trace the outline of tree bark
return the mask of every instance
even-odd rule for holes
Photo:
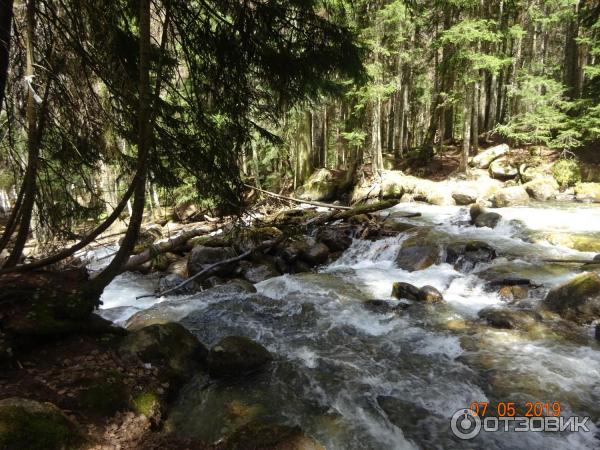
[[[11,38],[11,29],[13,13],[13,8],[14,0],[0,0],[0,111],[3,104],[8,73]]]
[[[468,163],[471,140],[471,135],[472,113],[473,107],[472,103],[473,89],[471,83],[470,83],[465,86],[465,98],[463,108],[463,145],[460,163],[460,171],[466,172]]]

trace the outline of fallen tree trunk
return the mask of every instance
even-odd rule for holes
[[[328,208],[340,210],[351,210],[352,208],[347,206],[335,205],[315,201],[303,200],[285,196],[277,194],[246,184],[243,185],[257,191],[273,197],[293,202],[299,203],[303,203],[315,206]]]
[[[340,212],[338,211],[333,211],[314,218],[308,221],[305,225],[322,225],[328,222],[338,220],[347,220],[357,215],[364,214],[369,214],[395,206],[398,202],[394,200],[387,200],[368,205],[364,205]]]
[[[600,258],[591,260],[569,259],[544,259],[543,262],[554,263],[558,263],[579,264],[600,264]]]
[[[132,270],[149,261],[157,255],[173,251],[182,246],[189,240],[195,237],[204,235],[216,231],[217,227],[213,224],[208,226],[200,227],[194,229],[183,233],[167,241],[152,245],[147,249],[141,253],[131,256],[121,269],[123,272]]]
[[[240,261],[252,255],[254,252],[267,250],[277,245],[287,238],[283,236],[273,241],[267,241],[253,249],[245,252],[237,256],[212,264],[196,274],[174,287],[155,294],[151,294],[135,297],[138,299],[153,297],[161,297],[177,291],[191,282],[221,266]]]

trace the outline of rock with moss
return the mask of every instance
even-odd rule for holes
[[[134,331],[124,338],[119,348],[121,356],[127,358],[137,358],[143,362],[164,367],[173,376],[180,379],[184,379],[188,377],[205,362],[208,352],[205,346],[198,341],[196,337],[180,324],[176,323],[154,324]]]
[[[556,162],[552,167],[551,171],[553,176],[560,186],[564,188],[569,186],[573,186],[582,180],[581,170],[577,161],[570,159],[563,159]]]
[[[323,201],[330,201],[336,199],[346,191],[348,186],[346,178],[346,172],[331,170],[325,168],[321,168],[314,172],[303,186],[298,189],[296,196],[302,200]]]
[[[526,183],[524,187],[531,198],[540,201],[545,201],[555,199],[559,192],[559,186],[554,178],[546,177],[540,177]]]
[[[513,186],[502,189],[495,193],[491,200],[494,207],[499,208],[514,206],[524,205],[529,202],[530,198],[526,190],[521,186]]]
[[[398,299],[418,300],[420,292],[419,288],[409,283],[403,282],[395,282],[392,287],[392,296]]]
[[[134,396],[131,401],[130,405],[134,412],[140,415],[144,415],[145,417],[157,420],[161,414],[163,399],[161,395],[155,392],[149,391],[145,391]]]
[[[246,337],[236,336],[230,336],[220,340],[210,351],[207,359],[209,374],[214,377],[236,377],[259,370],[273,358],[268,350],[261,345]]]
[[[237,251],[241,253],[256,249],[258,247],[266,242],[272,242],[280,238],[284,233],[276,227],[256,227],[241,230],[234,234],[235,238],[234,246]]]
[[[212,265],[232,258],[237,255],[235,251],[232,247],[216,247],[196,246],[188,256],[188,260],[187,269],[189,276],[193,276],[204,270]],[[228,276],[232,274],[236,266],[235,264],[224,264],[207,273],[206,278],[211,275]]]
[[[490,164],[489,169],[490,176],[495,179],[502,180],[508,180],[513,179],[517,177],[519,173],[517,168],[513,166],[508,158],[503,157],[495,160]]]
[[[323,446],[313,439],[308,436],[298,427],[294,427],[274,424],[252,423],[242,427],[226,439],[225,450],[326,450]]]
[[[600,203],[600,183],[580,183],[575,186],[575,197],[578,202],[591,203]]]
[[[543,302],[543,306],[547,309],[557,313],[564,318],[582,324],[590,323],[596,320],[600,319],[600,277],[597,273],[591,272],[587,272],[577,276],[570,280],[550,290]]]
[[[14,450],[59,450],[83,448],[86,441],[84,434],[77,424],[64,415],[56,406],[48,403],[43,404],[38,402],[21,398],[9,398],[0,401],[0,448]]]
[[[481,169],[488,169],[491,163],[495,160],[499,158],[508,153],[510,149],[508,145],[502,144],[490,148],[483,151],[471,159],[470,164],[475,167]]]

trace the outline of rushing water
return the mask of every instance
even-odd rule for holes
[[[467,224],[467,209],[403,203],[382,215],[401,211],[422,212],[422,217],[403,221],[431,228],[429,239],[445,243],[477,239],[496,247],[500,257],[466,275],[443,263],[412,274],[395,267],[394,260],[405,236],[377,241],[356,241],[339,260],[315,273],[279,276],[256,285],[258,294],[244,294],[221,291],[163,300],[151,309],[158,314],[168,311],[171,317],[179,320],[209,346],[225,335],[246,335],[263,344],[276,356],[268,370],[236,383],[211,383],[200,375],[182,390],[168,425],[181,433],[212,441],[244,422],[255,418],[299,425],[329,449],[455,449],[468,448],[515,449],[569,449],[600,448],[599,422],[600,418],[600,345],[592,339],[592,327],[576,329],[574,338],[553,332],[529,333],[489,328],[476,318],[483,307],[508,305],[495,293],[484,290],[483,273],[492,271],[523,276],[544,285],[529,302],[538,303],[550,287],[575,275],[577,267],[544,263],[545,258],[591,258],[595,253],[578,251],[545,239],[553,233],[573,233],[593,237],[599,230],[600,208],[566,204],[500,209],[504,218],[496,229],[478,229]],[[590,432],[568,433],[501,432],[481,434],[471,441],[459,441],[450,432],[450,418],[458,409],[468,407],[473,402],[513,402],[522,408],[526,401],[560,402],[563,415],[591,416]],[[117,279],[103,296],[105,315],[121,322],[137,311],[152,306],[135,302],[135,295],[155,288],[156,279],[129,275]],[[405,310],[374,311],[365,307],[365,300],[390,300],[391,284],[396,281],[437,287],[447,302],[436,306],[414,305]]]

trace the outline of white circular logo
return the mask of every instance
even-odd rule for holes
[[[481,419],[477,414],[470,409],[466,409],[461,409],[455,412],[451,419],[451,428],[454,435],[460,439],[465,440],[473,439],[475,437],[481,432]]]

